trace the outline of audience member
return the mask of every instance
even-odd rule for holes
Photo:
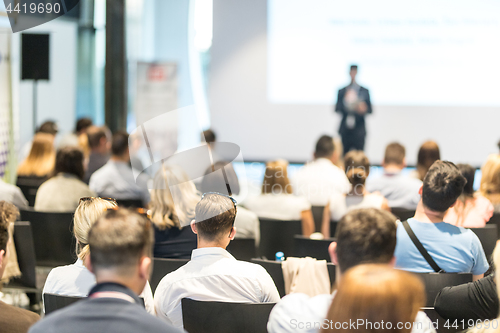
[[[74,132],[68,133],[60,140],[58,148],[60,149],[69,146],[79,146],[83,151],[85,156],[88,156],[90,151],[89,150],[88,142],[87,129],[93,125],[92,119],[88,118],[81,118],[77,120]]]
[[[338,221],[350,210],[361,208],[376,208],[388,210],[390,211],[387,200],[383,196],[378,193],[371,193],[366,190],[365,183],[369,173],[370,166],[369,161],[365,154],[361,151],[350,151],[345,156],[345,168],[346,176],[351,184],[351,188],[348,194],[337,193],[331,196],[327,206],[325,207],[323,219],[323,234],[328,237],[329,233],[330,220]]]
[[[99,218],[102,215],[108,210],[117,208],[116,202],[112,199],[87,197],[81,198],[79,206],[75,210],[73,232],[76,239],[76,251],[78,258],[74,264],[70,265],[57,267],[51,270],[48,276],[43,289],[43,294],[47,293],[68,296],[86,297],[96,282],[96,278],[89,268],[87,261],[90,254],[89,237],[89,233],[92,227]],[[149,283],[146,283],[141,294],[145,302],[146,310],[154,315],[154,308],[153,297]]]
[[[158,171],[154,178],[153,188],[151,192],[151,201],[149,205],[151,213],[151,220],[154,226],[155,234],[154,257],[167,258],[176,258],[189,259],[192,251],[197,245],[197,237],[190,228],[190,224],[195,215],[195,207],[199,200],[200,196],[194,184],[180,167],[168,166],[163,165]],[[174,185],[169,187],[169,183]]]
[[[91,176],[89,184],[91,190],[95,191],[99,196],[116,198],[118,200],[142,200],[142,205],[146,205],[150,202],[150,197],[147,185],[148,177],[145,173],[140,174],[136,181],[134,176],[133,171],[130,165],[130,157],[128,145],[128,133],[119,131],[113,135],[111,149],[112,155],[109,161],[103,167],[98,170]]]
[[[399,223],[397,234],[398,241],[395,254],[397,267],[408,271],[420,273],[444,271],[450,273],[455,272],[472,273],[474,280],[481,279],[489,267],[482,245],[478,238],[470,229],[466,229],[443,222],[447,210],[454,205],[458,198],[462,193],[466,180],[455,165],[451,162],[438,160],[434,163],[428,171],[424,179],[422,187],[419,191],[422,197],[417,207],[415,216],[407,221],[407,226],[414,232],[416,239],[411,238],[403,223]],[[430,257],[426,259],[419,251],[414,242],[420,242]]]
[[[34,137],[30,152],[27,158],[18,166],[17,173],[17,186],[29,186],[35,188],[39,187],[49,176],[53,172],[55,161],[54,136],[46,133],[38,133]]]
[[[0,301],[0,331],[12,333],[24,333],[28,332],[28,328],[41,318],[35,313],[16,307],[12,306]],[[2,277],[8,262],[9,258],[8,241],[9,243],[9,226],[11,222],[16,220],[18,213],[17,208],[13,205],[4,201],[0,201],[0,279]]]
[[[352,333],[357,332],[411,332],[419,310],[425,303],[424,285],[418,277],[406,272],[394,269],[386,265],[374,264],[363,264],[349,270],[339,284],[336,295],[328,312],[327,319],[321,332],[332,332],[339,331]],[[355,325],[350,325],[350,322],[355,322]],[[337,325],[341,324],[341,330]],[[421,329],[427,331],[427,327]]]
[[[474,193],[473,187],[476,169],[467,164],[458,164],[457,166],[467,181],[462,194],[458,199],[454,207],[449,209],[444,217],[444,221],[451,224],[467,228],[483,228],[493,215],[494,208],[490,201],[478,193]]]
[[[183,327],[181,305],[181,299],[186,297],[197,300],[229,302],[243,302],[247,303],[276,302],[280,297],[272,279],[262,266],[234,259],[225,249],[237,233],[234,224],[237,208],[231,198],[221,194],[209,193],[204,195],[196,207],[195,214],[195,221],[191,222],[192,231],[198,235],[198,248],[193,250],[191,261],[177,270],[166,275],[159,284],[155,293],[155,307],[157,315],[161,318],[177,327]]]
[[[213,192],[223,193],[229,195],[237,196],[240,192],[240,188],[237,175],[232,165],[227,162],[220,161],[220,162],[215,163],[213,167],[215,171],[214,172],[210,166],[207,170],[202,180],[200,187],[202,193]],[[234,238],[254,238],[257,246],[258,246],[260,241],[260,225],[258,217],[255,213],[239,205],[238,206],[235,223],[238,232]],[[226,178],[231,190],[229,194],[226,185]],[[222,171],[222,169],[224,169],[225,177]]]
[[[491,154],[481,169],[482,175],[479,192],[485,197],[493,204],[495,213],[500,213],[500,155],[496,154]]]
[[[43,123],[36,129],[35,134],[44,133],[52,136],[52,141],[54,144],[56,136],[58,132],[58,128],[57,124],[53,121],[50,120]],[[31,140],[24,145],[20,151],[19,160],[25,160],[28,156],[32,148],[33,140]]]
[[[7,183],[0,177],[0,201],[5,201],[13,204],[19,208],[24,208],[28,207],[28,202],[25,197],[20,188],[12,184]]]
[[[288,162],[282,160],[272,161],[267,163],[264,176],[261,195],[260,196],[248,198],[245,203],[245,206],[256,214],[260,218],[268,218],[282,220],[302,220],[302,232],[304,236],[308,236],[312,234],[315,228],[310,204],[305,197],[292,195],[292,188],[287,173]]]
[[[351,187],[343,171],[335,165],[338,161],[341,152],[335,150],[334,139],[330,136],[324,135],[319,138],[316,144],[314,155],[314,161],[307,164],[296,173],[292,180],[294,195],[303,196],[314,206],[325,206],[332,195],[338,193],[347,193]]]
[[[143,290],[147,283],[152,267],[152,259],[153,231],[149,220],[140,214],[123,209],[108,211],[95,222],[88,235],[88,244],[90,248],[90,254],[86,258],[86,265],[95,274],[97,283],[89,292],[89,298],[76,303],[50,315],[31,328],[30,333],[61,332],[85,333],[90,332],[124,333],[129,332],[182,332],[147,313],[143,308],[137,295]]]
[[[208,144],[216,142],[217,137],[215,132],[211,129],[208,129],[202,132],[202,141],[204,141]]]
[[[372,192],[380,192],[388,201],[389,207],[405,208],[411,210],[415,210],[420,199],[418,192],[422,185],[421,181],[412,177],[402,175],[401,172],[406,166],[405,151],[405,147],[395,141],[387,145],[383,162],[384,174],[378,178],[367,181],[367,191]]]
[[[372,208],[351,210],[339,221],[336,233],[337,242],[331,243],[328,250],[332,261],[336,266],[336,283],[342,282],[344,275],[348,270],[361,264],[373,263],[384,264],[391,268],[395,263],[394,252],[396,245],[396,217],[385,211]],[[319,295],[312,298],[304,294],[298,293],[287,295],[277,303],[271,312],[267,328],[269,333],[282,333],[303,332],[314,333],[318,332],[326,317],[332,301],[336,296],[336,292],[329,294]],[[415,321],[420,325],[415,325],[413,333],[421,332],[435,333],[427,316],[423,312],[419,312]],[[310,325],[303,325],[300,329],[296,323],[305,323]]]
[[[55,168],[53,172],[54,176],[42,184],[37,191],[34,208],[39,211],[62,212],[73,212],[77,208],[81,197],[90,197],[95,196],[95,193],[89,189],[88,185],[82,181],[84,174],[84,156],[82,151],[76,147],[67,146],[57,151],[56,158]]]
[[[500,260],[500,246],[497,245],[493,253],[493,259],[495,266],[495,273],[476,281],[456,286],[448,287],[443,288],[437,296],[434,305],[437,313],[445,319],[463,321],[467,322],[472,319],[474,322],[495,319],[499,316],[498,279],[500,276],[499,266]]]
[[[416,170],[412,174],[414,177],[423,181],[424,178],[427,172],[430,167],[436,160],[440,160],[440,152],[439,147],[437,143],[433,141],[425,141],[421,146],[418,152]]]
[[[86,172],[84,177],[84,181],[88,184],[93,173],[105,165],[108,161],[110,157],[109,153],[111,145],[111,133],[109,129],[105,126],[100,127],[92,126],[87,129],[87,138],[88,144],[90,151],[88,158],[88,164]]]

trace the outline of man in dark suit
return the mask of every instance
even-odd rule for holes
[[[105,212],[92,227],[89,233],[90,258],[86,260],[86,267],[95,274],[97,283],[90,291],[88,299],[83,300],[49,315],[31,328],[30,333],[60,332],[83,333],[91,332],[126,333],[148,332],[153,333],[179,333],[183,331],[177,329],[146,312],[137,295],[142,291],[149,277],[152,263],[153,228],[150,221],[146,217],[126,209],[119,209]]]
[[[351,83],[347,86],[339,90],[335,111],[342,114],[342,118],[339,130],[339,133],[342,139],[344,154],[352,150],[364,150],[365,139],[366,135],[365,120],[365,115],[368,113],[372,113],[372,108],[368,89],[359,86],[355,79],[357,72],[357,65],[352,65],[350,68]]]

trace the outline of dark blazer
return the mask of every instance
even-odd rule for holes
[[[367,110],[366,114],[364,115],[361,115],[356,112],[349,112],[345,107],[343,102],[348,86],[346,86],[338,91],[338,95],[337,102],[335,107],[335,111],[342,114],[342,119],[340,124],[339,133],[341,135],[345,134],[348,132],[355,132],[359,135],[366,135],[365,121],[365,115],[373,112],[372,111],[372,107],[370,99],[369,91],[365,88],[360,86],[358,96],[366,102],[367,106]],[[352,129],[347,128],[346,119],[349,114],[354,114],[356,121],[356,126]]]
[[[494,274],[473,282],[456,286],[443,288],[437,296],[434,304],[436,312],[445,319],[456,320],[484,320],[497,318],[499,310],[499,301],[497,293],[496,284],[494,278]]]
[[[113,283],[103,283],[97,285],[91,289],[88,299],[77,302],[74,304],[57,311],[47,316],[32,327],[29,332],[32,333],[82,333],[95,332],[118,333],[143,333],[147,332],[158,333],[180,333],[182,331],[159,319],[147,313],[136,294],[129,289],[122,285]],[[91,298],[96,292],[117,292],[130,296],[134,301],[134,303],[124,299],[118,298]]]

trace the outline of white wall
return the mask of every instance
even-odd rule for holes
[[[210,71],[209,94],[212,127],[217,131],[220,140],[237,143],[242,149],[247,160],[266,160],[280,157],[295,161],[310,160],[316,139],[324,133],[337,135],[339,117],[332,112],[337,92],[332,91],[332,105],[281,105],[269,103],[267,99],[267,0],[244,1],[214,0],[214,32],[211,53],[212,59]],[[442,158],[457,162],[467,162],[477,166],[481,165],[489,153],[497,152],[496,144],[500,138],[498,127],[500,120],[500,108],[445,107],[387,106],[374,104],[374,114],[367,118],[368,135],[365,150],[372,163],[381,163],[386,143],[397,140],[406,146],[408,164],[415,164],[419,144],[428,139],[433,139],[440,143]],[[457,72],[457,80],[464,79]]]

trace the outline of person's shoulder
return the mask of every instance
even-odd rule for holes
[[[241,218],[250,219],[258,219],[258,218],[257,214],[244,207],[240,206],[238,206],[237,209],[237,218],[239,214]]]
[[[34,312],[10,305],[0,301],[0,312],[2,312],[4,318],[14,324],[17,322],[24,324],[29,324],[29,325],[33,324],[39,320],[40,316]]]

